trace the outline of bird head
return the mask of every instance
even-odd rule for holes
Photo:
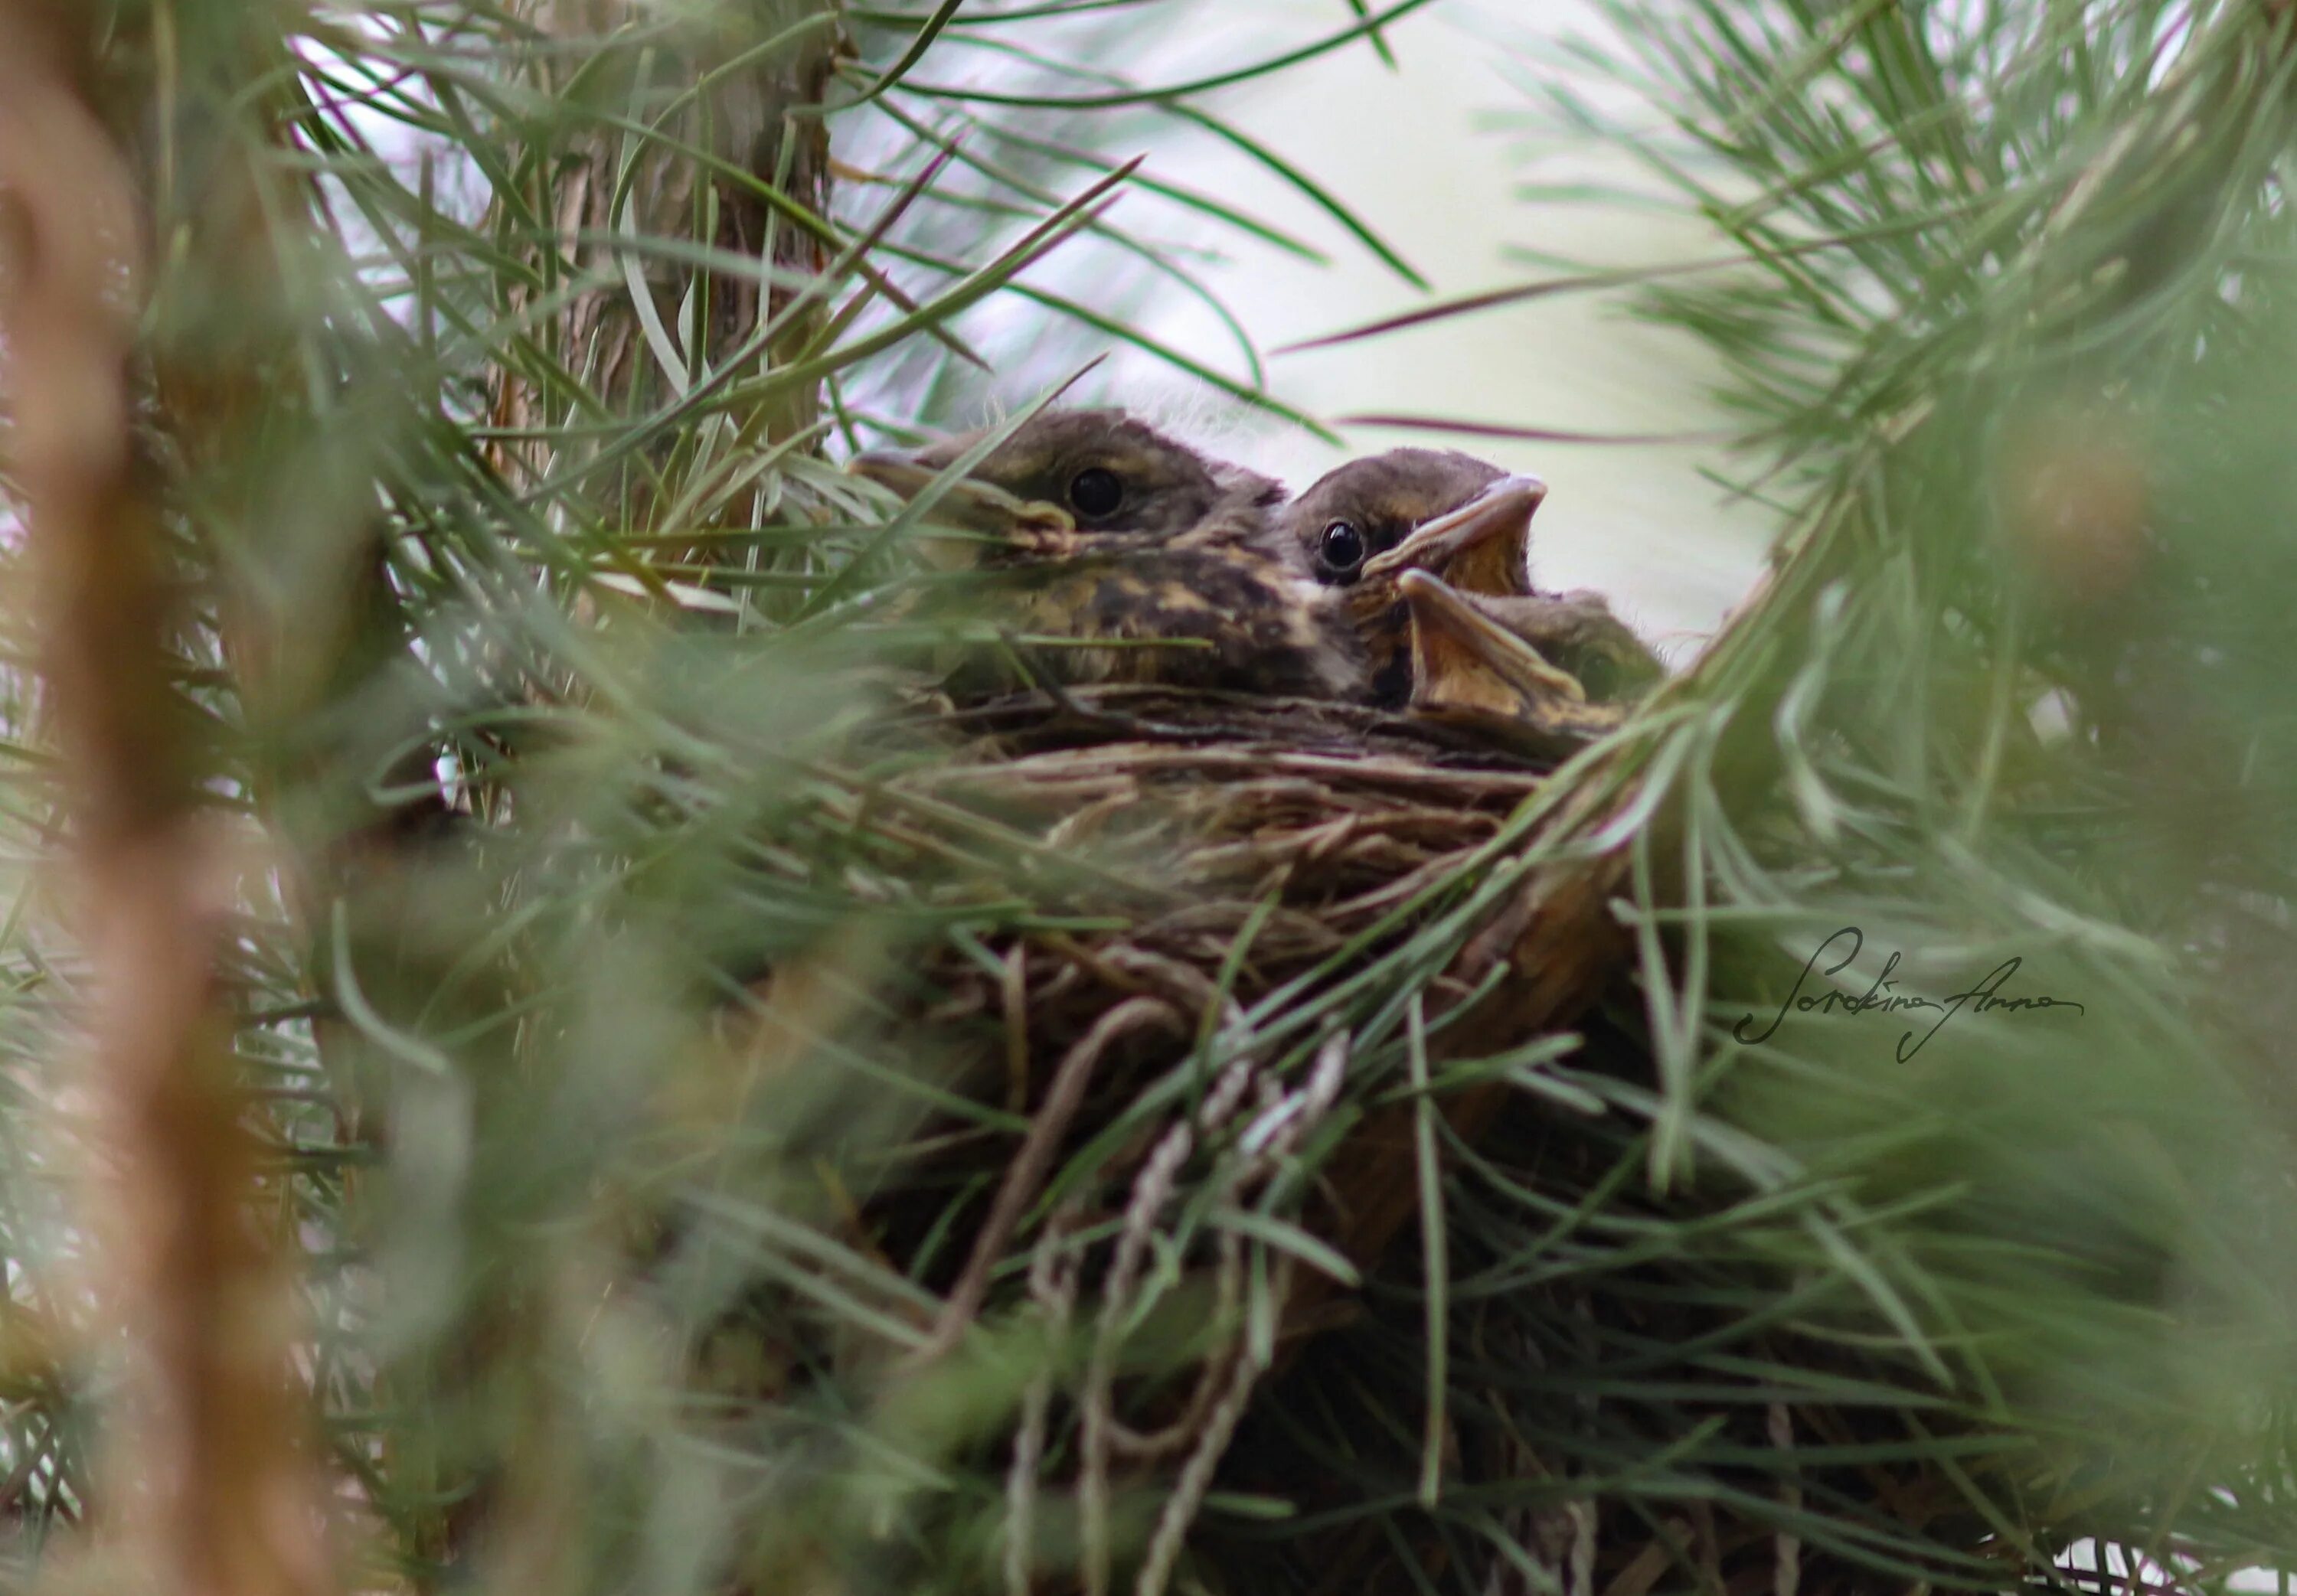
[[[1335,586],[1389,585],[1403,569],[1426,569],[1461,589],[1496,595],[1529,593],[1528,549],[1531,520],[1546,491],[1538,477],[1509,474],[1494,465],[1458,452],[1402,448],[1350,462],[1321,478],[1287,508],[1283,522],[1319,580]]]
[[[909,498],[942,481],[947,491],[933,515],[986,537],[946,551],[942,564],[974,568],[988,585],[973,592],[979,610],[1041,651],[1044,674],[1074,682],[1131,681],[1321,697],[1348,697],[1364,675],[1355,631],[1329,588],[1313,582],[1273,517],[1284,492],[1274,480],[1198,452],[1116,409],[1050,412],[1030,418],[970,466],[967,479],[947,486],[945,474],[981,447],[982,433],[944,440],[911,451],[876,451],[856,457],[851,469]]]
[[[988,453],[950,495],[958,524],[1009,540],[1011,552],[1029,556],[1082,552],[1100,539],[1123,536],[1145,541],[1249,539],[1283,495],[1280,483],[1198,452],[1116,408],[1047,412],[1029,419]],[[873,450],[854,457],[850,470],[910,498],[978,446],[983,434],[977,432],[938,440],[915,450]]]
[[[1304,556],[1317,580],[1339,588],[1369,659],[1371,699],[1392,708],[1404,703],[1412,690],[1408,612],[1398,584],[1404,572],[1423,571],[1463,591],[1496,596],[1530,596],[1527,555],[1530,521],[1546,493],[1536,477],[1515,475],[1463,453],[1404,448],[1350,462],[1313,483],[1284,511],[1280,529]]]
[[[1589,588],[1558,594],[1536,594],[1525,597],[1486,598],[1470,595],[1470,601],[1490,617],[1536,647],[1544,657],[1578,679],[1593,702],[1620,702],[1636,697],[1665,678],[1665,666],[1643,639],[1613,613],[1603,595]]]
[[[1626,710],[1618,703],[1592,703],[1578,677],[1552,662],[1533,642],[1497,613],[1502,603],[1461,591],[1425,570],[1404,571],[1396,580],[1407,614],[1412,679],[1410,706],[1415,715],[1475,731],[1485,737],[1544,754],[1562,753],[1615,729],[1625,722]]]

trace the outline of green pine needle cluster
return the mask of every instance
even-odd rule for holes
[[[1742,491],[1778,507],[1782,536],[1763,588],[1622,733],[1535,785],[1459,778],[1412,821],[1429,867],[1318,921],[1271,888],[1183,895],[1091,827],[1148,784],[1087,753],[1033,788],[902,691],[918,658],[1011,640],[905,608],[935,495],[902,506],[833,462],[976,414],[990,393],[1077,397],[1117,342],[1279,414],[1252,340],[1198,270],[1205,238],[1315,257],[1318,244],[1132,160],[1168,136],[1219,138],[1282,177],[1330,234],[1425,288],[1388,240],[1206,99],[1332,50],[1373,48],[1428,0],[1332,7],[1326,30],[1181,83],[1134,83],[1102,65],[1166,24],[1134,0],[626,6],[605,0],[254,7],[120,0],[88,9],[86,88],[141,195],[133,444],[172,581],[164,663],[198,808],[228,844],[214,980],[261,1166],[250,1222],[286,1267],[346,1589],[594,1591],[1134,1588],[1216,1592],[2222,1588],[2293,1567],[2297,1219],[2287,1057],[2297,777],[2287,422],[2297,397],[2297,259],[2287,202],[2297,12],[2279,4],[1610,1],[1597,60],[1634,93],[1630,126],[1530,66],[1537,118],[1645,163],[1632,193],[1708,218],[1729,259],[1655,275],[1590,268],[1412,318],[1564,291],[1613,291],[1723,356]],[[0,1582],[29,1589],[85,1540],[128,1364],[86,1217],[88,961],[57,868],[73,803],[28,614],[0,674]],[[1451,970],[1525,894],[1600,877],[1632,954],[1584,1025],[1459,1057],[1440,1020]],[[981,1080],[1044,1024],[1111,1060],[1008,1232],[988,1223],[1042,1082]],[[1401,1113],[1416,1217],[1382,1258],[1348,1259],[1320,1227],[1354,1130]],[[1214,365],[1132,325],[1158,285],[1213,303],[1235,347]],[[1237,781],[1277,834],[1305,801],[1264,770]],[[1083,255],[1112,286],[1090,300],[1030,267]],[[1208,968],[1148,950],[1191,907]],[[1499,1081],[1506,1107],[1470,1131],[1442,1107]],[[1303,1332],[1285,1316],[1312,1277],[1342,1303]],[[980,1292],[954,1355],[944,1292],[961,1276]],[[1135,1043],[1180,989],[1188,1034]],[[1083,973],[1029,991],[1027,948]],[[1144,1433],[1194,1423],[1168,1468]]]

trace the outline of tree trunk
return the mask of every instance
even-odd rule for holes
[[[822,332],[827,309],[819,296],[789,313],[799,284],[828,264],[831,165],[822,106],[845,37],[834,0],[753,0],[717,29],[686,26],[669,37],[626,0],[534,0],[527,15],[539,34],[569,45],[592,40],[596,50],[539,53],[534,68],[537,85],[575,114],[597,113],[596,123],[577,127],[556,160],[527,162],[517,208],[497,203],[498,226],[522,208],[553,228],[552,248],[526,248],[539,288],[518,293],[508,309],[523,312],[572,276],[605,277],[553,314],[546,341],[605,414],[626,417],[662,409],[708,374],[735,380],[788,363]],[[703,423],[717,450],[698,446],[691,427],[665,427],[641,463],[589,485],[601,504],[621,503],[629,527],[648,526],[670,484],[732,447],[753,450],[797,438],[818,420],[819,390],[789,391]],[[501,370],[493,375],[493,420],[519,437],[500,453],[515,481],[537,481],[580,464],[578,446],[547,442],[539,435],[584,418],[527,374]],[[638,254],[622,239],[686,239],[767,268],[753,276]],[[787,315],[762,341],[760,329]]]
[[[212,240],[161,229],[118,127],[136,125],[75,8],[35,0],[0,0],[0,335],[11,400],[10,465],[23,498],[48,700],[65,760],[79,942],[93,977],[74,1021],[86,1031],[85,1100],[92,1135],[78,1230],[90,1246],[85,1273],[103,1310],[83,1355],[96,1365],[121,1341],[134,1350],[106,1427],[105,1462],[92,1510],[102,1552],[86,1587],[148,1589],[172,1596],[315,1596],[331,1584],[320,1516],[324,1493],[304,1378],[292,1360],[300,1307],[273,1247],[250,1216],[271,1196],[240,1070],[223,977],[235,885],[224,832],[202,792],[219,774],[178,685],[185,593],[166,507],[139,441],[138,323],[170,315],[143,301],[152,284],[143,241],[156,233],[190,252]]]

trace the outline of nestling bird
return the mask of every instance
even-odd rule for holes
[[[1269,527],[1269,511],[1285,498],[1280,482],[1196,451],[1116,408],[1042,412],[1022,424],[971,469],[958,496],[983,507],[986,522],[1023,505],[1056,509],[1067,530],[1080,535],[1139,534],[1160,541],[1183,539],[1198,543],[1281,542]],[[973,450],[990,428],[935,440],[913,451],[875,450],[856,457],[850,468],[910,497]]]
[[[1634,700],[1665,677],[1666,670],[1650,646],[1613,613],[1603,595],[1590,589],[1577,589],[1558,594],[1536,592],[1520,596],[1465,595],[1473,606],[1577,679],[1592,703],[1609,703]]]
[[[987,601],[1030,641],[1122,646],[1047,648],[1044,661],[1064,682],[1139,682],[1323,698],[1352,697],[1365,671],[1354,630],[1273,519],[1284,492],[1274,480],[1197,452],[1114,408],[1048,413],[1031,419],[990,452],[951,493],[957,523],[984,534],[970,563],[996,589]],[[908,452],[871,451],[852,461],[853,471],[911,498],[978,446],[978,432]]]
[[[1519,628],[1495,613],[1512,601],[1462,592],[1422,569],[1403,571],[1396,584],[1408,614],[1412,713],[1418,717],[1473,731],[1483,737],[1538,754],[1559,754],[1624,725],[1627,709],[1623,702],[1592,702],[1580,679],[1553,663]],[[1566,606],[1566,622],[1577,629],[1584,615]],[[1624,633],[1604,605],[1601,616]],[[1535,598],[1527,602],[1567,604]]]
[[[1350,462],[1319,480],[1286,510],[1282,524],[1319,580],[1341,590],[1368,654],[1372,701],[1391,707],[1414,701],[1413,607],[1401,580],[1410,572],[1424,572],[1470,603],[1477,613],[1568,672],[1578,696],[1609,700],[1637,693],[1664,674],[1656,657],[1594,592],[1546,595],[1532,588],[1528,565],[1530,521],[1546,495],[1544,483],[1458,452],[1404,448]],[[1519,674],[1527,662],[1513,660],[1509,668]]]

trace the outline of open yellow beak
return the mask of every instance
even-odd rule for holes
[[[1582,683],[1545,659],[1535,646],[1484,607],[1502,602],[1461,592],[1428,572],[1407,569],[1397,580],[1408,614],[1412,683],[1411,710],[1417,715],[1474,730],[1486,738],[1535,754],[1559,758],[1622,727],[1628,709],[1622,704],[1587,703]]]
[[[1362,576],[1368,581],[1413,570],[1430,572],[1461,591],[1501,596],[1529,594],[1528,548],[1531,520],[1547,493],[1546,483],[1535,476],[1519,474],[1501,478],[1463,506],[1420,526],[1396,546],[1365,563]]]
[[[1533,645],[1493,619],[1448,583],[1423,570],[1404,572],[1398,583],[1409,609],[1412,634],[1414,707],[1468,709],[1505,715],[1517,715],[1529,703],[1555,700],[1585,704],[1585,688],[1576,678],[1548,662]]]

